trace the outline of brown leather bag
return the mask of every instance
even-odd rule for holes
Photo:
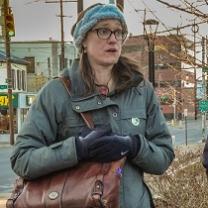
[[[122,175],[122,169],[125,162],[125,158],[121,159],[121,160],[109,163],[103,163],[87,162],[81,163],[75,167],[61,171],[30,181],[25,181],[21,179],[17,179],[15,186],[10,198],[7,201],[6,207],[9,208],[119,208],[119,195],[120,179]],[[88,127],[92,128],[94,124],[93,125],[92,119],[89,113],[80,113]],[[69,86],[69,81],[64,78],[61,78],[62,82],[70,95]]]

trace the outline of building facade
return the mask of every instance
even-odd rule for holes
[[[21,113],[22,113],[20,109],[19,102],[21,101],[20,94],[26,94],[27,92],[27,62],[16,57],[11,56],[11,67],[12,89],[12,101],[14,118],[13,123],[14,121],[14,132],[18,132],[18,126],[20,125],[20,121],[19,118],[21,117]],[[0,104],[0,133],[8,133],[9,131],[9,122],[8,103],[9,105],[8,94],[7,73],[6,57],[4,52],[0,51]]]
[[[11,42],[11,54],[20,58],[28,62],[27,69],[27,79],[28,85],[27,87],[29,92],[36,92],[50,79],[58,76],[61,72],[61,41],[49,40],[47,41],[17,41]],[[65,68],[70,67],[74,58],[78,55],[75,47],[72,42],[65,42],[65,61],[64,59]],[[2,42],[0,45],[0,50],[4,50],[4,45]]]
[[[47,40],[49,41],[23,41],[11,42],[12,66],[12,72],[13,90],[12,95],[13,99],[14,119],[14,132],[17,133],[21,126],[32,102],[35,98],[36,94],[47,81],[51,79],[60,75],[62,67],[61,64],[61,41]],[[5,60],[5,56],[4,52],[0,53],[0,120],[0,133],[9,133],[9,116],[8,112],[7,79],[7,72]],[[66,68],[71,66],[73,59],[77,57],[77,52],[75,47],[72,42],[65,42],[65,52],[64,67]],[[3,51],[5,50],[5,46],[2,41],[0,44],[0,50]]]
[[[193,116],[194,112],[195,103],[194,96],[194,83],[193,62],[187,62],[187,54],[184,53],[184,48],[191,50],[190,46],[190,42],[182,36],[172,35],[168,36],[157,36],[155,43],[155,83],[156,85],[155,90],[159,98],[161,104],[161,108],[164,113],[165,117],[169,119],[181,119],[183,115],[184,109],[188,109],[189,116]],[[147,80],[148,78],[148,48],[147,41],[143,35],[138,36],[130,36],[126,42],[122,53],[126,56],[134,59],[138,63],[140,70],[144,75]],[[189,69],[183,68],[185,62],[189,67]]]

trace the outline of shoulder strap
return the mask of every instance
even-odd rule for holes
[[[87,126],[91,129],[94,128],[94,125],[92,117],[90,113],[88,112],[81,112],[80,114],[82,117]],[[69,78],[70,77],[59,77],[60,80],[65,88],[69,95],[70,97],[71,95],[71,82]]]

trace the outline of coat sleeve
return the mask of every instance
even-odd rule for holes
[[[67,93],[61,93],[65,90],[61,83],[57,80],[54,80],[41,90],[28,113],[27,117],[17,137],[12,154],[10,159],[12,168],[16,174],[26,179],[34,179],[52,172],[76,165],[77,163],[77,158],[75,149],[75,140],[73,136],[62,141],[57,142],[57,134],[59,118],[59,111],[61,111],[61,107],[58,101],[60,99],[64,100],[69,99]]]
[[[166,169],[168,168],[175,156],[173,151],[172,140],[166,121],[160,109],[160,105],[152,87],[148,81],[145,88],[146,93],[143,94],[146,96],[146,104],[147,108],[146,111],[147,115],[146,128],[145,135],[140,135],[141,146],[136,157],[133,159],[133,163],[140,167],[144,172],[152,174],[163,174]]]

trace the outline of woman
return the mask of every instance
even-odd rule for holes
[[[80,59],[75,61],[72,69],[64,71],[64,76],[70,76],[72,88],[72,95],[71,100],[59,80],[54,80],[48,83],[39,93],[18,136],[11,159],[12,167],[17,174],[27,179],[33,179],[52,172],[77,165],[81,161],[91,160],[101,162],[115,161],[127,155],[120,190],[120,199],[121,207],[136,208],[151,208],[151,195],[143,179],[143,173],[162,174],[168,168],[174,157],[170,134],[153,89],[151,85],[138,70],[138,66],[128,59],[121,56],[121,50],[128,33],[126,22],[120,10],[113,5],[97,4],[82,12],[72,30],[72,34],[76,45],[80,52]],[[90,134],[91,130],[86,128],[84,122],[78,113],[90,111],[96,127],[95,134]],[[105,134],[100,137],[100,131]]]

